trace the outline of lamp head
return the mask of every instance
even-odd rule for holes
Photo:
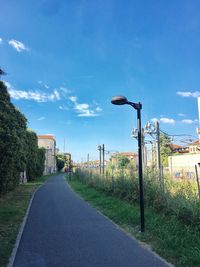
[[[112,104],[117,105],[121,105],[128,104],[128,101],[126,97],[122,96],[114,96],[111,101]]]

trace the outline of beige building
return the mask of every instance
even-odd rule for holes
[[[38,146],[41,147],[45,148],[46,151],[45,156],[45,162],[44,175],[48,174],[53,173],[55,172],[57,168],[56,167],[56,143],[55,136],[53,135],[38,135]]]
[[[189,145],[188,152],[183,154],[171,156],[168,157],[169,169],[170,174],[172,177],[179,178],[195,178],[195,166],[196,164],[199,168],[200,166],[200,144],[199,140],[197,140]]]

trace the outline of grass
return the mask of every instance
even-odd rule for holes
[[[195,231],[192,227],[184,225],[174,216],[169,216],[158,214],[150,208],[145,208],[145,214],[146,226],[145,233],[140,233],[139,228],[140,219],[139,206],[131,204],[114,196],[109,195],[102,191],[94,188],[82,183],[76,179],[72,179],[70,182],[72,188],[86,200],[121,227],[127,232],[146,244],[161,256],[176,266],[187,267],[195,267],[200,266],[200,237],[199,232]]]
[[[13,191],[8,193],[0,198],[0,267],[6,266],[7,263],[10,256],[21,224],[25,215],[29,202],[34,191],[47,180],[50,176],[43,176],[35,181],[20,185]]]

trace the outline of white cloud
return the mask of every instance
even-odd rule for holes
[[[102,110],[102,108],[98,107],[96,109],[97,112],[101,112]]]
[[[3,39],[1,37],[0,39],[0,44],[4,43],[3,42]]]
[[[178,90],[177,95],[179,95],[183,97],[191,97],[196,98],[200,96],[200,91],[191,92],[187,91],[183,92],[184,91],[179,91]]]
[[[164,123],[171,124],[175,123],[175,121],[176,120],[165,117],[163,117],[159,119],[157,118],[152,118],[151,121],[155,123],[156,121]]]
[[[160,121],[161,122],[169,124],[174,124],[175,122],[175,120],[174,119],[166,118],[161,118]]]
[[[69,108],[64,105],[60,105],[59,108],[61,110],[69,110]]]
[[[38,81],[38,85],[39,84],[43,86],[47,89],[49,89],[49,86],[45,83],[42,81]]]
[[[81,112],[84,112],[79,114],[78,113],[78,117],[95,117],[99,115],[97,114],[92,110],[85,110]]]
[[[178,116],[183,117],[187,116],[186,115],[182,113],[178,113]]]
[[[89,105],[87,104],[78,104],[78,102],[75,106],[75,109],[79,111],[83,111],[88,109],[89,107]]]
[[[13,48],[17,50],[17,52],[20,52],[25,50],[29,50],[22,42],[12,39],[7,42],[13,47]]]
[[[45,117],[42,117],[38,118],[38,121],[41,121],[47,119]]]
[[[68,98],[74,103],[74,108],[78,114],[77,116],[80,117],[94,117],[100,115],[95,112],[98,110],[95,111],[91,109],[90,110],[90,105],[86,103],[81,103],[81,104],[77,102],[77,98],[76,96],[72,96]],[[100,111],[101,110],[97,111],[100,112]]]
[[[192,124],[197,120],[194,121],[190,119],[185,119],[180,121],[183,123],[188,124]]]
[[[57,100],[60,100],[61,99],[60,96],[59,92],[56,90],[54,90],[54,94]]]
[[[63,87],[58,88],[61,89],[59,90],[67,94],[71,93],[71,90],[68,90],[70,89]]]
[[[54,90],[54,92],[50,94],[47,94],[43,92],[35,91],[27,90],[29,91],[19,90],[15,89],[10,83],[6,82],[5,83],[7,87],[9,93],[12,98],[18,100],[22,99],[29,100],[33,100],[37,102],[44,102],[60,100],[60,96],[58,91]]]
[[[76,96],[72,96],[68,98],[73,102],[76,102],[77,101],[77,97]]]

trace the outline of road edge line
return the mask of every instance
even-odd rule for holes
[[[33,193],[31,198],[27,209],[25,215],[21,224],[19,228],[19,231],[16,239],[15,244],[12,250],[12,252],[7,265],[5,266],[8,267],[12,267],[14,263],[16,256],[17,252],[22,236],[30,211],[32,203],[36,193],[42,186],[41,184],[34,192],[35,193]]]

